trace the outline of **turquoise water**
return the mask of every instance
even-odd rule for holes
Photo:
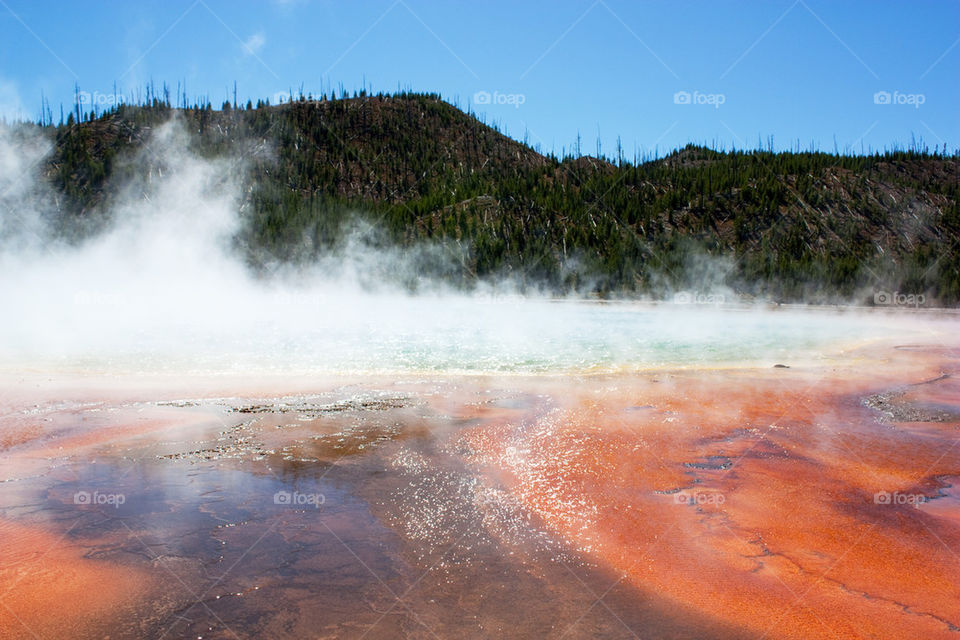
[[[895,336],[910,339],[901,317],[850,311],[731,308],[706,306],[554,301],[516,298],[494,299],[480,297],[330,296],[266,297],[234,304],[224,300],[206,305],[135,305],[121,300],[79,301],[51,327],[26,315],[0,353],[3,365],[121,371],[184,371],[206,373],[347,373],[442,372],[473,373],[566,373],[734,363],[774,364],[815,358],[858,340]]]

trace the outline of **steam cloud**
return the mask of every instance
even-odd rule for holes
[[[438,283],[422,283],[415,297],[381,283],[416,278],[419,254],[398,250],[374,250],[357,238],[343,250],[297,272],[281,269],[270,278],[256,277],[236,254],[233,241],[241,226],[242,173],[231,159],[202,159],[189,152],[188,136],[176,119],[157,129],[131,166],[151,168],[123,185],[112,185],[108,228],[80,242],[61,240],[53,223],[59,196],[42,177],[51,144],[28,129],[0,128],[0,294],[5,310],[0,317],[0,367],[49,366],[90,369],[201,371],[395,371],[399,370],[550,371],[773,357],[786,349],[864,334],[854,320],[744,311],[734,314],[702,309],[576,304],[502,294],[503,287],[482,286],[475,295],[455,293]]]

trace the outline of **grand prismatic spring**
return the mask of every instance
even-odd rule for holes
[[[960,1],[768,0],[763,2],[336,0],[93,2],[0,0],[0,640],[960,640]]]
[[[263,301],[250,321],[216,331],[168,322],[166,334],[137,333],[104,319],[103,335],[92,335],[87,310],[95,293],[83,293],[55,321],[86,338],[57,351],[28,338],[37,333],[24,323],[16,347],[3,354],[0,440],[0,637],[221,638],[634,637],[683,638],[957,638],[960,630],[960,402],[958,318],[949,312],[899,312],[571,302],[489,297],[424,298],[303,295]],[[310,331],[282,331],[303,314],[311,316]],[[100,296],[95,307],[122,306],[123,300]]]

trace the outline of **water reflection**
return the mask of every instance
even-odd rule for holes
[[[458,435],[465,429],[547,411],[552,401],[547,394],[450,386],[440,393],[356,391],[252,401],[218,400],[137,404],[137,412],[183,416],[179,427],[98,440],[66,453],[45,475],[12,483],[14,490],[4,489],[0,521],[14,518],[35,530],[63,536],[63,546],[78,550],[78,563],[94,563],[117,576],[126,571],[142,572],[145,594],[121,605],[118,595],[104,608],[94,594],[62,616],[76,637],[340,637],[397,638],[460,635],[558,637],[569,627],[578,635],[623,637],[625,625],[694,635],[721,630],[716,624],[672,612],[664,603],[639,593],[568,546],[503,489],[495,475],[470,463]],[[597,593],[609,590],[605,605],[616,609],[617,616],[593,608]],[[16,632],[17,621],[0,618],[0,635]],[[77,419],[74,429],[83,433],[89,426]]]

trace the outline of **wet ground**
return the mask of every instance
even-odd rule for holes
[[[884,346],[858,350],[814,366],[686,370],[571,376],[236,381],[55,379],[36,374],[7,374],[0,428],[0,637],[221,638],[635,637],[646,638],[960,638],[960,351],[940,345]]]

